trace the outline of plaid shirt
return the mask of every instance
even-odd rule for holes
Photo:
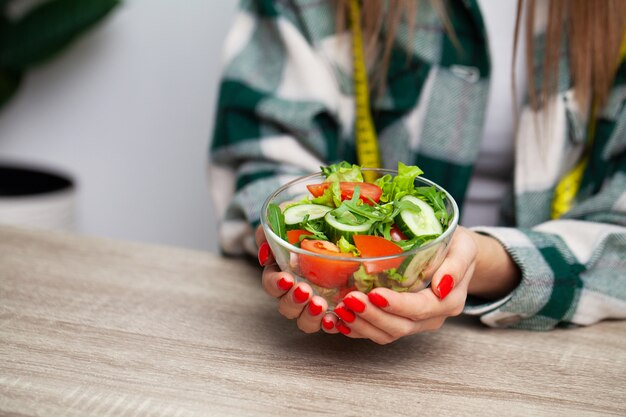
[[[211,178],[215,205],[220,216],[220,244],[225,254],[256,253],[253,231],[258,222],[261,204],[270,193],[290,179],[319,170],[320,165],[356,158],[353,131],[354,108],[350,32],[335,33],[335,2],[330,0],[243,0],[225,45],[224,71],[211,150]],[[591,157],[574,208],[559,220],[550,220],[551,204],[556,184],[578,159],[585,146],[587,119],[574,100],[566,61],[559,77],[559,92],[538,112],[522,109],[516,143],[515,180],[499,227],[481,227],[474,229],[498,239],[522,271],[521,283],[511,294],[493,303],[469,299],[465,309],[467,314],[480,314],[484,324],[541,330],[569,324],[588,325],[606,318],[626,318],[626,64],[621,64],[608,101],[599,114]],[[371,101],[383,166],[395,168],[398,162],[420,166],[429,178],[448,189],[458,202],[463,202],[481,140],[490,75],[490,63],[486,35],[479,8],[474,0],[449,2],[449,14],[462,48],[455,48],[427,0],[419,3],[416,29],[412,33],[405,24],[399,26],[387,76],[386,94]],[[541,133],[548,144],[543,150],[537,143],[533,117],[543,117],[543,111],[550,111],[551,128]],[[542,28],[537,28],[536,43],[540,58],[543,41]]]

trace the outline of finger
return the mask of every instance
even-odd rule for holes
[[[363,319],[357,316],[353,322],[347,323],[342,320],[337,325],[338,330],[345,335],[354,338],[367,338],[378,344],[385,345],[395,341],[398,337],[393,336]]]
[[[277,264],[273,264],[265,267],[262,276],[262,286],[266,293],[275,298],[281,297],[289,291],[294,286],[295,282],[293,276],[286,272],[280,270]]]
[[[299,329],[306,333],[313,333],[319,331],[322,326],[322,319],[325,315],[328,306],[326,300],[319,296],[315,296],[310,299],[307,306],[300,315],[297,320],[297,324]]]
[[[466,296],[466,292],[460,288],[456,291],[452,291],[449,296],[442,300],[437,297],[432,290],[428,288],[416,293],[398,293],[386,288],[378,288],[367,294],[370,303],[378,307],[383,312],[414,321],[426,320],[434,317],[456,315],[462,311]],[[370,322],[379,327],[385,329],[384,323],[389,321],[388,317],[377,312],[376,309],[369,309],[366,307],[364,312],[359,314],[364,317]],[[389,330],[390,334],[396,334],[397,329],[393,331]]]
[[[266,266],[276,262],[272,252],[268,242],[267,242],[265,234],[262,226],[258,226],[256,230],[255,235],[255,239],[257,244],[258,250],[257,258],[261,266]]]
[[[453,288],[461,284],[469,271],[473,272],[477,250],[475,241],[464,228],[459,227],[450,242],[447,255],[440,266],[433,275],[431,286],[432,292],[439,298],[443,300],[449,295]],[[467,286],[469,280],[462,285]]]
[[[367,337],[380,344],[386,344],[405,336],[419,332],[430,331],[440,328],[448,314],[438,314],[418,320],[413,320],[407,317],[390,313],[373,304],[365,294],[358,292],[352,292],[344,299],[344,303],[349,306],[355,306],[356,308],[354,323],[350,323],[350,327]],[[423,290],[427,295],[430,291],[430,296],[437,305],[444,303],[435,298],[431,291]],[[421,313],[415,311],[404,313],[409,316],[413,314],[417,315]],[[448,302],[451,303],[454,301],[451,296]],[[405,293],[399,295],[418,295]],[[354,304],[356,299],[361,305]],[[372,331],[372,327],[379,331]],[[398,300],[392,300],[393,304]],[[463,299],[460,304],[463,305]]]
[[[278,308],[279,312],[288,319],[294,319],[300,316],[302,313],[312,295],[312,289],[307,283],[298,283],[286,294],[279,299]]]
[[[414,333],[416,330],[416,322],[408,318],[388,312],[378,307],[370,301],[367,295],[361,292],[354,291],[348,294],[343,300],[343,304],[349,308],[349,311],[354,313],[354,321],[350,326],[367,337],[380,344],[387,344],[401,337]],[[348,314],[345,321],[350,321],[351,317]],[[344,314],[341,310],[339,314]]]
[[[258,261],[261,266],[267,266],[275,263],[275,259],[271,250],[269,243],[267,241],[263,241],[259,246],[257,255]]]
[[[266,241],[266,238],[262,225],[259,225],[256,230],[255,233],[255,239],[258,247],[264,242]]]
[[[338,331],[336,327],[337,317],[336,315],[327,312],[322,320],[322,328],[325,332],[330,334],[334,334],[338,333]]]
[[[336,322],[335,326],[339,333],[340,333],[348,337],[357,339],[360,338],[364,338],[358,331],[354,330],[342,320],[340,319]]]

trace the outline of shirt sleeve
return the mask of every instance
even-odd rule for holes
[[[256,252],[253,232],[259,221],[262,203],[279,186],[301,175],[318,171],[320,166],[333,159],[340,144],[342,120],[351,120],[350,107],[341,93],[334,68],[324,53],[325,42],[313,40],[298,18],[298,10],[284,9],[289,2],[255,1],[241,1],[225,45],[223,70],[217,106],[215,125],[210,151],[209,179],[215,208],[220,219],[219,242],[223,253],[233,255]]]
[[[495,327],[512,327],[539,330],[548,330],[557,326],[580,325],[589,325],[605,319],[626,319],[626,153],[622,152],[619,165],[610,179],[604,182],[601,191],[577,206],[571,213],[561,220],[549,221],[528,229],[480,227],[473,230],[494,237],[500,242],[519,267],[522,275],[520,284],[512,293],[500,300],[488,303],[481,303],[476,300],[469,300],[464,311],[468,314],[480,315],[483,323]]]

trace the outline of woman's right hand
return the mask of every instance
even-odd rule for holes
[[[296,283],[294,277],[290,274],[280,270],[274,258],[261,226],[260,225],[255,234],[256,242],[259,248],[258,257],[259,262],[264,268],[262,275],[262,286],[266,293],[272,297],[278,299],[278,312],[288,319],[296,319],[298,328],[307,333],[313,333],[322,329],[328,333],[338,333],[335,324],[337,320],[336,316],[327,312],[328,304],[322,297],[312,295],[314,290],[306,283]]]

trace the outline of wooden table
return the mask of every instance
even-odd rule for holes
[[[260,268],[240,260],[226,259],[202,252],[97,239],[66,234],[0,227],[0,414],[22,416],[298,416],[302,415],[381,416],[463,415],[530,416],[626,414],[626,322],[605,322],[593,327],[542,333],[484,328],[472,318],[451,319],[440,332],[410,337],[385,347],[339,335],[305,335],[276,312],[275,301],[265,296],[260,287]]]

